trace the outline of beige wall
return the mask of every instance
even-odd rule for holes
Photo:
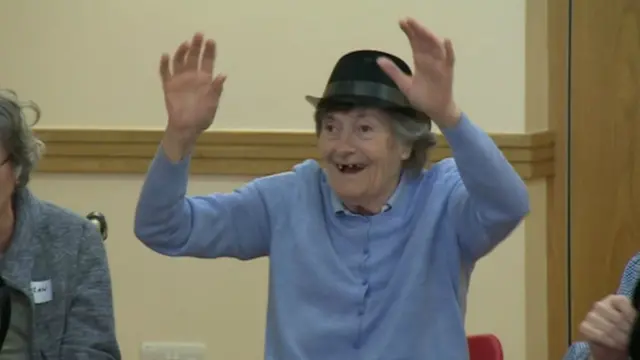
[[[308,2],[287,0],[241,2],[229,0],[139,1],[22,0],[3,3],[0,15],[0,86],[14,88],[22,97],[36,100],[45,111],[40,127],[131,128],[162,128],[165,119],[156,66],[161,52],[169,51],[195,31],[203,31],[219,40],[219,70],[229,75],[221,111],[216,122],[215,129],[246,129],[311,130],[311,110],[302,98],[306,93],[319,94],[335,61],[342,53],[357,48],[378,48],[396,53],[409,60],[409,48],[395,21],[403,15],[411,15],[431,26],[434,30],[453,39],[458,59],[456,93],[460,103],[478,124],[490,132],[519,133],[526,131],[525,107],[525,20],[526,0],[467,0],[395,1],[369,0]],[[137,359],[142,341],[200,341],[206,343],[210,359],[260,359],[262,353],[266,300],[267,260],[243,263],[229,260],[212,261],[162,258],[143,247],[132,235],[133,209],[142,178],[138,176],[37,175],[31,187],[41,197],[82,212],[99,210],[107,214],[111,230],[107,244],[113,278],[119,336],[126,359]],[[479,263],[471,285],[467,323],[469,333],[496,332],[503,341],[507,359],[543,359],[546,353],[544,225],[546,202],[544,182],[531,183],[533,214],[500,248]],[[191,194],[231,190],[248,180],[244,178],[198,177],[190,185]]]

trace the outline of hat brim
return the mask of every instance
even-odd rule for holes
[[[314,107],[317,107],[318,103],[320,102],[321,98],[319,97],[308,95],[306,95],[305,98],[306,101]]]

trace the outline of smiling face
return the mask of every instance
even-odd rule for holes
[[[411,148],[398,142],[393,132],[388,114],[378,109],[356,109],[339,112],[330,112],[320,118],[318,146],[331,187],[349,210],[363,208],[372,213],[378,213],[395,190],[399,180],[403,161],[409,157]]]

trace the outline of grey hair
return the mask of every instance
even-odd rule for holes
[[[9,157],[10,163],[17,175],[17,182],[16,186],[19,188],[24,187],[28,184],[32,173],[43,154],[45,149],[44,143],[33,134],[32,127],[38,123],[41,115],[41,111],[37,104],[31,101],[21,101],[13,90],[6,89],[0,89],[0,144],[4,149]],[[35,117],[31,123],[27,122],[25,112],[29,110],[34,113]]]
[[[395,113],[390,115],[392,116],[391,126],[397,140],[401,143],[411,148],[410,156],[403,161],[402,168],[406,171],[409,176],[415,177],[421,174],[422,169],[427,166],[429,157],[429,152],[436,144],[436,137],[431,131],[431,126],[429,122],[421,121],[400,113]]]

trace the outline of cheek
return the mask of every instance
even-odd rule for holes
[[[402,165],[402,160],[400,155],[395,152],[385,151],[386,152],[370,153],[371,164],[370,168],[375,175],[380,178],[388,178],[397,175]]]
[[[367,179],[367,184],[371,190],[375,192],[379,188],[384,186],[390,176],[388,167],[383,163],[379,163],[370,167],[366,173]]]
[[[16,178],[15,173],[12,168],[6,166],[2,168],[0,168],[0,182],[4,188],[6,186],[12,188],[14,187],[16,182]]]
[[[319,136],[317,140],[317,148],[318,152],[322,158],[324,158],[330,154],[332,149],[331,142],[323,136]]]
[[[371,165],[365,172],[366,180],[364,181],[369,188],[369,191],[376,192],[388,187],[391,183],[395,183],[400,175],[402,163],[395,159],[384,158],[374,162]]]
[[[5,204],[11,197],[15,189],[15,178],[12,171],[0,170],[0,204]]]

